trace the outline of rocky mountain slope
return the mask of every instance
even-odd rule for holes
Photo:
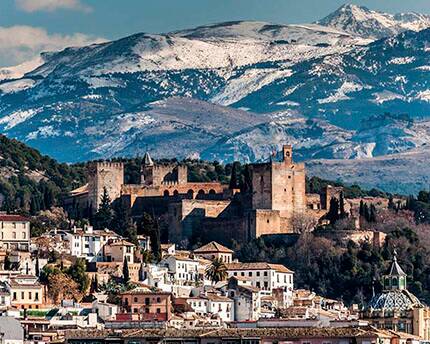
[[[60,160],[70,162],[104,157],[141,155],[148,149],[160,157],[200,156],[206,159],[256,161],[263,160],[285,142],[294,143],[298,159],[359,159],[405,152],[428,144],[428,123],[430,95],[430,33],[428,16],[411,13],[391,15],[348,4],[315,24],[281,25],[259,22],[228,22],[163,34],[137,34],[115,41],[42,54],[40,59],[15,67],[0,70],[0,130],[8,136],[17,138]]]
[[[396,35],[404,31],[410,30],[415,31],[419,31],[430,27],[430,15],[427,15],[414,12],[410,12],[394,14],[383,13],[383,12],[371,10],[363,6],[359,6],[352,4],[345,4],[335,11],[317,22],[318,24],[335,28],[356,35],[366,37],[372,37],[377,39]]]
[[[411,194],[416,194],[422,190],[428,190],[430,182],[430,175],[428,165],[430,158],[430,151],[427,146],[418,148],[401,153],[373,158],[366,158],[350,160],[326,159],[311,161],[306,162],[308,175],[313,175],[325,178],[329,177],[333,180],[343,181],[352,184],[354,183],[365,188],[377,188],[389,192],[397,193],[406,195]]]

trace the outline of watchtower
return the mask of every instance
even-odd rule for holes
[[[124,183],[124,164],[121,162],[92,162],[88,168],[88,193],[89,205],[93,212],[97,211],[105,187],[111,200],[112,201],[121,196],[121,187]]]

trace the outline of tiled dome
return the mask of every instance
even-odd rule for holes
[[[407,290],[403,289],[404,290],[388,290],[374,296],[371,300],[368,306],[370,309],[377,310],[382,310],[386,311],[393,310],[408,310],[419,307],[424,307],[424,305],[419,301],[420,300]]]

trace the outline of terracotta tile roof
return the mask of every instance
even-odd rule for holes
[[[236,338],[240,339],[247,338],[272,338],[281,339],[314,338],[343,338],[366,337],[374,338],[378,337],[391,338],[395,336],[394,334],[388,334],[385,332],[369,326],[370,327],[348,327],[334,328],[326,327],[322,328],[314,327],[267,328],[234,328],[210,329],[182,329],[179,331],[175,328],[128,330],[117,331],[113,330],[71,330],[66,333],[66,338],[83,339],[100,338],[105,339],[111,337],[134,338],[156,339],[175,338]]]
[[[269,266],[273,269],[278,272],[287,273],[294,273],[294,272],[283,265],[281,264],[269,264]]]
[[[232,300],[227,297],[215,294],[209,294],[209,292],[206,296],[207,299],[211,301],[218,302],[232,302]]]
[[[228,253],[232,254],[235,252],[230,249],[214,241],[213,241],[193,251],[196,253],[212,253],[214,252],[219,253]]]
[[[76,196],[80,194],[88,193],[88,183],[86,184],[71,191],[70,190],[70,195],[72,196]]]
[[[9,222],[29,222],[30,220],[30,219],[26,217],[21,215],[11,214],[0,214],[0,221]]]
[[[227,268],[227,270],[274,270],[278,272],[289,273],[293,273],[293,271],[292,271],[286,267],[280,264],[272,264],[264,262],[253,262],[247,263],[236,262],[232,263],[226,264]]]
[[[135,246],[134,244],[129,242],[125,240],[120,240],[110,244],[110,246]]]
[[[171,293],[161,291],[152,291],[150,288],[146,287],[138,287],[131,290],[127,291],[121,293],[121,295],[141,295],[145,294],[152,295],[170,295]]]

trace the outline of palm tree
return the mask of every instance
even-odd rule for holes
[[[207,267],[206,271],[205,272],[205,277],[210,280],[211,280],[213,284],[216,284],[217,282],[225,280],[227,277],[227,268],[222,259],[218,258],[217,258],[215,259],[214,259],[211,265]]]

